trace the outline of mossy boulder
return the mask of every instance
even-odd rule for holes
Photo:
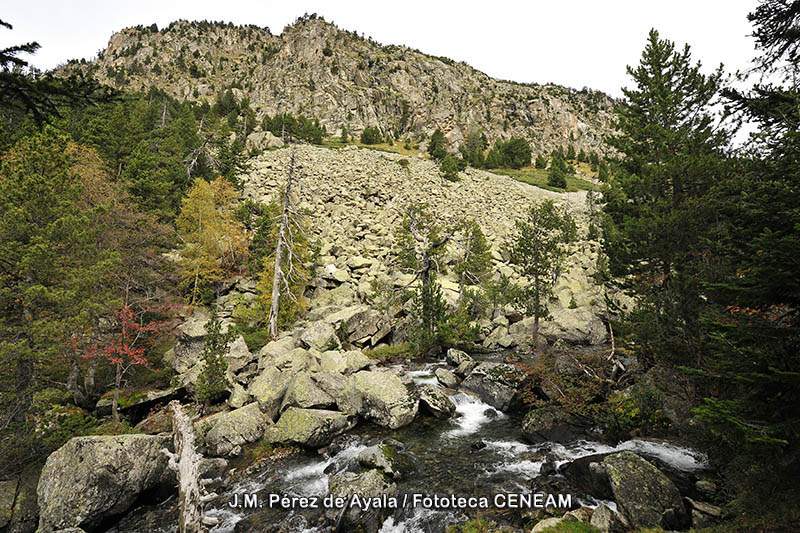
[[[195,431],[202,451],[208,454],[217,456],[234,455],[240,454],[242,445],[258,440],[263,434],[266,427],[272,421],[260,409],[258,403],[252,403],[229,412],[220,412],[195,423]]]
[[[328,482],[329,493],[334,496],[344,498],[348,501],[355,495],[362,499],[367,498],[379,498],[384,495],[391,496],[397,494],[397,485],[380,471],[375,469],[370,469],[361,473],[349,472],[338,473],[329,477]],[[351,507],[346,509],[342,518],[340,531],[378,531],[382,522],[393,510],[378,507],[363,511],[357,507]]]
[[[412,422],[418,411],[418,400],[412,396],[406,386],[397,375],[386,371],[359,371],[348,378],[347,386],[338,403],[340,409],[346,412],[360,415],[380,425],[394,429],[404,426]]]
[[[272,421],[276,419],[285,394],[294,376],[290,371],[283,372],[273,365],[269,365],[263,369],[259,375],[250,383],[247,391],[258,403],[262,411],[269,416]]]
[[[435,376],[440,383],[446,387],[454,389],[458,386],[459,380],[457,376],[451,371],[444,368],[437,368],[434,372]]]
[[[335,398],[326,392],[318,386],[309,373],[300,373],[292,382],[288,388],[284,397],[281,407],[282,411],[292,406],[303,408],[329,408],[335,406]]]
[[[455,406],[443,390],[433,385],[426,385],[419,388],[418,392],[419,396],[420,404],[425,410],[437,418],[445,419],[451,417],[455,412]]]
[[[465,352],[454,348],[450,348],[447,352],[446,357],[447,362],[452,366],[457,367],[466,361],[473,361],[472,357]]]
[[[14,479],[15,480],[0,481],[0,529],[8,525],[11,519],[18,485],[18,480]]]
[[[38,533],[47,533],[72,527],[93,529],[106,517],[122,513],[130,508],[139,495],[160,485],[174,486],[175,476],[167,467],[167,458],[160,450],[172,447],[171,437],[146,435],[120,435],[116,436],[94,436],[73,438],[49,456],[42,471],[37,490],[40,512]]]
[[[316,409],[304,409],[290,406],[281,416],[277,423],[266,430],[264,434],[264,441],[271,443],[291,443],[315,448],[327,445],[338,435],[352,428],[356,423],[355,417],[335,411]]]
[[[413,469],[413,465],[409,458],[396,450],[387,444],[381,444],[368,447],[361,451],[358,456],[358,461],[363,467],[368,468],[377,469],[392,478],[398,479]]]
[[[652,527],[660,527],[666,529],[683,529],[689,526],[689,517],[684,506],[680,493],[674,483],[652,464],[629,450],[609,455],[603,461],[615,500],[623,516],[631,527],[637,528]]]

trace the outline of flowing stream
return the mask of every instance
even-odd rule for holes
[[[254,531],[317,532],[330,531],[331,510],[323,527],[319,525],[323,510],[241,509],[228,506],[236,495],[258,494],[260,501],[266,501],[270,494],[291,496],[326,496],[329,475],[345,471],[357,471],[359,453],[368,446],[390,438],[395,448],[402,444],[402,456],[411,458],[413,471],[397,482],[398,492],[466,496],[491,496],[498,493],[531,493],[543,464],[548,457],[558,465],[588,455],[624,450],[632,450],[657,458],[678,470],[689,472],[704,468],[706,459],[700,454],[671,444],[640,440],[630,440],[614,446],[590,441],[580,441],[567,445],[553,443],[531,444],[521,441],[521,414],[502,413],[470,394],[450,391],[450,399],[456,406],[457,416],[448,420],[440,420],[420,414],[412,424],[394,431],[364,422],[336,441],[325,454],[308,451],[270,462],[225,490],[218,499],[207,506],[207,514],[220,519],[210,533],[226,533]],[[433,510],[409,507],[396,510],[381,523],[380,533],[442,532],[446,525],[465,521],[470,517],[461,510]],[[175,531],[175,503],[173,499],[146,510],[136,510],[110,531],[117,533],[140,531],[171,533]],[[416,385],[438,384],[432,371],[444,362],[430,364],[420,370],[406,372]],[[589,497],[576,497],[578,503],[592,507],[601,503]],[[613,502],[604,502],[613,508]]]

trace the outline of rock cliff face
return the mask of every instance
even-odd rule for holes
[[[91,63],[70,63],[61,69],[81,69],[106,84],[125,89],[161,88],[175,97],[212,102],[219,92],[231,87],[237,98],[248,97],[259,119],[283,111],[319,119],[330,135],[338,135],[343,127],[358,135],[366,126],[375,126],[397,138],[419,139],[430,135],[437,127],[443,130],[453,150],[471,129],[483,130],[490,141],[517,135],[529,139],[536,154],[572,142],[577,149],[602,150],[602,137],[611,132],[612,99],[602,93],[586,89],[579,91],[555,85],[521,84],[492,78],[466,64],[425,54],[404,46],[383,46],[314,17],[303,17],[277,37],[266,28],[199,22],[179,21],[162,30],[141,27],[124,29],[112,36],[106,49]]]

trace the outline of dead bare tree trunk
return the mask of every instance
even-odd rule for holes
[[[179,486],[178,500],[179,512],[179,533],[205,533],[208,525],[216,525],[217,519],[210,517],[203,518],[203,506],[209,501],[217,497],[215,493],[208,493],[205,489],[205,482],[200,479],[200,465],[203,457],[196,451],[195,437],[192,418],[185,414],[178,400],[173,400],[169,405],[173,415],[173,433],[175,452],[162,450],[169,458],[169,467],[176,472]]]
[[[112,407],[112,417],[115,424],[118,425],[120,424],[119,408],[119,390],[121,385],[122,373],[121,362],[117,362],[115,366],[115,385],[113,394]]]
[[[268,323],[268,328],[270,336],[274,338],[277,337],[277,324],[280,300],[281,284],[284,278],[282,266],[284,251],[287,247],[287,236],[289,221],[289,215],[291,200],[291,191],[294,179],[295,155],[295,149],[293,148],[291,154],[289,170],[283,201],[281,220],[279,228],[278,241],[276,245],[274,270],[270,312]]]

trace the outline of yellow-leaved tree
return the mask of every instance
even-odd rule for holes
[[[201,179],[197,179],[182,202],[180,213],[176,221],[178,231],[183,241],[183,246],[180,251],[181,286],[188,295],[190,303],[201,301],[207,303],[213,298],[222,282],[242,269],[247,255],[247,237],[244,225],[233,217],[237,194],[230,182],[221,176],[211,182]]]

